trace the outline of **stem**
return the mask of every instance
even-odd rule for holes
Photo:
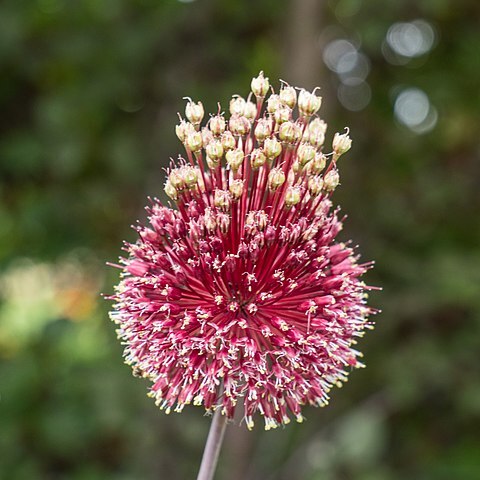
[[[214,414],[204,451],[200,468],[198,475],[197,480],[212,480],[214,475],[227,423],[227,417],[221,414],[221,408],[217,408]]]

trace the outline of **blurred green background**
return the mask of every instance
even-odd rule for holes
[[[248,94],[250,78],[262,68],[276,86],[278,77],[298,86],[321,86],[330,134],[349,125],[355,148],[341,161],[342,185],[334,196],[348,215],[344,236],[360,244],[363,257],[378,262],[366,280],[385,289],[371,297],[371,304],[382,309],[376,328],[360,343],[368,368],[354,373],[345,388],[335,391],[329,408],[307,410],[308,422],[271,432],[230,427],[219,467],[218,480],[398,480],[475,480],[480,478],[480,142],[480,2],[476,0],[267,0],[263,1],[205,0],[3,0],[0,5],[0,266],[0,478],[9,480],[62,479],[87,480],[194,479],[210,422],[198,408],[165,417],[146,396],[147,385],[122,364],[121,350],[100,292],[111,292],[119,273],[104,266],[120,254],[121,241],[136,238],[129,226],[144,215],[145,196],[162,194],[164,165],[182,149],[173,131],[185,94],[202,101],[211,113],[220,99],[225,109],[231,93]]]

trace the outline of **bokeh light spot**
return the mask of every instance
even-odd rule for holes
[[[323,55],[323,60],[329,69],[336,73],[346,73],[354,67],[356,62],[357,50],[355,46],[350,42],[344,39],[336,39],[329,43],[325,48]]]
[[[389,29],[386,36],[386,41],[388,45],[394,53],[403,57],[412,58],[418,57],[430,51],[434,44],[435,40],[435,33],[433,27],[427,22],[423,20],[417,20],[410,22],[401,22],[393,24]]]
[[[421,134],[426,133],[434,128],[438,119],[438,115],[436,109],[432,106],[426,93],[419,89],[415,88],[408,88],[400,92],[395,101],[394,112],[396,119],[401,123],[416,133]]]

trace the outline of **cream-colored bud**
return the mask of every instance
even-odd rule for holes
[[[275,111],[273,115],[276,123],[280,125],[289,120],[290,120],[291,116],[291,110],[289,107],[285,106],[281,106]]]
[[[229,216],[225,213],[218,213],[217,216],[217,222],[219,229],[223,234],[227,233],[230,225],[230,220]]]
[[[235,115],[230,118],[229,123],[229,128],[232,134],[236,136],[241,136],[245,135],[250,132],[251,124],[245,116],[239,116]]]
[[[268,185],[270,190],[274,191],[285,183],[285,175],[283,171],[279,168],[275,168],[270,171],[268,178]]]
[[[231,199],[230,192],[225,190],[216,189],[214,193],[214,205],[224,211],[228,211],[230,208],[231,203]]]
[[[229,165],[233,172],[235,172],[238,170],[242,163],[244,158],[244,154],[242,150],[243,149],[238,148],[227,151],[225,156],[226,158],[227,164]]]
[[[268,224],[269,216],[263,210],[257,212],[257,222],[259,230],[262,231],[265,229]]]
[[[339,175],[337,170],[330,170],[329,172],[325,174],[323,181],[325,190],[329,192],[332,191],[338,186],[339,182]]]
[[[204,218],[203,218],[206,229],[211,233],[216,229],[216,220],[211,208],[207,207],[205,210]]]
[[[299,203],[301,198],[301,192],[300,187],[296,186],[290,186],[286,188],[285,199],[285,204],[288,208],[289,207],[293,206]]]
[[[270,86],[268,78],[264,77],[263,71],[261,71],[258,76],[253,78],[251,82],[251,89],[254,94],[257,98],[264,98],[267,93]]]
[[[309,135],[308,140],[311,145],[316,148],[319,148],[323,146],[325,140],[325,136],[322,132],[318,132],[315,134],[310,132]]]
[[[203,143],[202,134],[199,132],[195,131],[191,131],[187,136],[185,141],[185,145],[187,149],[193,152],[197,152],[201,150]]]
[[[182,168],[182,173],[185,184],[187,188],[190,188],[196,185],[198,180],[198,175],[196,169],[191,166],[186,166]]]
[[[282,103],[292,109],[294,108],[296,103],[297,97],[297,93],[295,88],[290,86],[284,86],[280,91],[280,92],[279,96]]]
[[[214,137],[211,131],[206,127],[203,127],[201,131],[202,137],[203,147],[206,147],[214,138]]]
[[[317,118],[310,122],[307,130],[308,134],[308,142],[316,148],[320,148],[324,144],[325,136],[327,125],[323,120]]]
[[[253,211],[249,211],[246,216],[245,223],[248,226],[254,226],[255,224],[255,212]]]
[[[316,153],[316,149],[311,145],[309,144],[303,143],[298,146],[297,153],[297,157],[301,167],[303,167],[309,162],[314,159]]]
[[[267,159],[265,154],[262,149],[257,148],[252,151],[250,155],[250,159],[252,168],[255,169],[262,167],[266,162]]]
[[[226,123],[225,118],[221,115],[215,115],[210,119],[209,126],[211,131],[213,135],[218,136],[219,136],[224,132],[226,127]]]
[[[282,103],[280,99],[279,95],[275,94],[270,95],[270,96],[267,101],[267,109],[268,113],[273,114],[274,114],[277,109],[282,107]]]
[[[301,127],[298,124],[291,121],[288,121],[280,125],[279,132],[279,138],[286,143],[293,144],[299,141],[301,137],[302,133]]]
[[[295,160],[292,165],[292,170],[295,174],[299,172],[301,168],[298,160]]]
[[[319,152],[318,151],[315,155],[314,159],[308,164],[308,171],[313,174],[316,175],[320,173],[325,167],[326,163],[326,159],[325,155]]]
[[[165,185],[164,190],[167,196],[173,200],[177,200],[178,197],[178,193],[176,189],[170,182],[171,181],[167,181]]]
[[[264,118],[260,118],[257,122],[254,132],[256,138],[258,142],[262,142],[271,135],[272,129],[272,124],[270,119]]]
[[[182,173],[181,173],[180,169],[176,168],[170,172],[168,179],[171,185],[177,190],[181,190],[184,188],[185,184]]]
[[[213,160],[219,160],[222,158],[224,151],[222,143],[220,140],[213,140],[207,145],[205,149],[208,156],[209,157]]]
[[[308,125],[308,131],[315,134],[320,133],[318,132],[325,134],[327,129],[327,125],[323,120],[319,118],[314,118]]]
[[[204,110],[203,106],[201,102],[195,103],[193,101],[189,100],[186,106],[185,110],[185,114],[188,120],[194,125],[200,124],[204,116]]]
[[[212,170],[216,169],[220,164],[220,159],[216,158],[212,158],[207,155],[206,160],[207,166]]]
[[[192,124],[185,121],[186,120],[181,120],[181,121],[177,126],[176,124],[175,131],[177,136],[182,143],[184,143],[189,132],[190,132],[195,129],[194,128]]]
[[[311,93],[303,89],[302,89],[299,95],[298,101],[298,105],[299,111],[302,116],[309,117],[316,113],[320,108],[322,100],[321,96],[316,96],[313,92]]]
[[[244,115],[251,123],[255,120],[257,113],[257,107],[254,102],[248,101],[247,101],[245,105],[244,111]]]
[[[234,137],[230,131],[226,131],[222,134],[221,139],[222,143],[224,150],[224,151],[229,150],[235,148],[236,144],[236,141]]]
[[[275,138],[277,137],[270,137],[272,138],[267,138],[264,143],[264,152],[267,158],[271,160],[279,156],[282,150],[282,148],[281,143]]]
[[[316,196],[320,194],[322,190],[323,186],[323,180],[320,176],[316,175],[311,177],[310,177],[308,181],[308,189],[309,193],[313,196]]]
[[[242,180],[238,179],[232,181],[229,186],[229,190],[232,196],[233,201],[234,200],[238,200],[242,195],[244,190],[244,184]]]
[[[230,114],[233,116],[240,116],[244,115],[245,107],[246,103],[245,99],[240,96],[234,96],[230,101],[229,108]]]
[[[352,141],[348,134],[348,128],[345,134],[335,133],[334,138],[332,144],[333,150],[337,157],[347,152],[351,147]]]

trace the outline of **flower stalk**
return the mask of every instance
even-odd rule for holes
[[[222,445],[227,423],[227,417],[221,413],[221,408],[217,408],[214,414],[207,439],[197,480],[212,480],[214,477],[220,451]]]

